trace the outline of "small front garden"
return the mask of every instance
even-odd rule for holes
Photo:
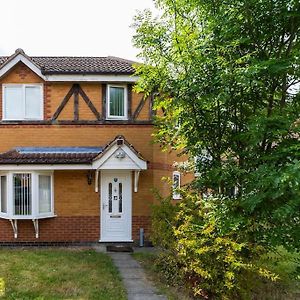
[[[104,300],[117,299],[119,300],[126,299],[126,294],[117,271],[111,260],[107,255],[90,250],[28,249],[4,249],[0,251],[0,299],[36,299],[40,300],[53,299],[100,299]]]
[[[277,252],[271,253],[263,257],[259,263],[264,268],[268,268],[279,275],[280,279],[274,283],[270,280],[262,280],[253,274],[249,273],[241,274],[240,279],[243,283],[244,289],[238,297],[238,299],[275,300],[279,300],[283,299],[288,300],[295,300],[300,298],[300,279],[297,275],[297,268],[299,268],[300,262],[300,254],[290,254],[280,247]],[[190,300],[195,299],[187,284],[186,286],[183,281],[177,280],[176,276],[172,276],[162,264],[158,254],[148,253],[134,253],[133,255],[135,259],[139,261],[145,269],[148,276],[156,285],[159,290],[167,296],[169,300]]]

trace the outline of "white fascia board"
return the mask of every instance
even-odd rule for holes
[[[101,169],[101,167],[113,154],[118,148],[119,147],[115,144],[116,145],[111,146],[111,148],[107,150],[107,152],[99,158],[93,161],[92,166],[93,169]]]
[[[141,159],[126,145],[125,144],[122,148],[124,151],[129,157],[138,167],[138,168],[142,170],[146,170],[147,169],[147,165],[146,161],[145,161]]]
[[[55,74],[51,75],[46,75],[45,77],[47,81],[53,82],[57,81],[76,82],[121,82],[136,83],[139,78],[138,76],[124,75],[106,75],[86,74]]]
[[[10,69],[14,67],[17,63],[22,62],[35,73],[40,77],[45,80],[45,76],[42,74],[40,68],[39,68],[27,58],[21,54],[19,54],[15,57],[1,68],[0,71],[0,77],[1,77],[7,73]]]
[[[8,164],[6,165],[0,165],[0,171],[13,171],[34,170],[91,170],[93,165],[89,164],[45,164],[41,165],[37,164],[28,164],[20,165],[12,164]]]

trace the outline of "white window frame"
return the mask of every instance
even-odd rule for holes
[[[106,100],[107,98],[106,105],[107,119],[110,120],[128,120],[128,98],[127,85],[111,84],[107,84]],[[124,88],[124,116],[115,116],[110,114],[110,88]]]
[[[181,173],[178,171],[174,171],[172,174],[172,181],[173,195],[173,199],[176,200],[180,200],[181,198],[181,194],[176,191],[175,190],[175,179],[174,181],[175,176],[178,176],[178,187],[176,187],[176,189],[179,188],[180,190],[181,184]]]
[[[29,220],[55,217],[54,210],[54,180],[53,171],[31,171],[23,170],[25,171],[15,170],[17,171],[1,172],[0,175],[3,176],[7,176],[7,213],[2,213],[0,210],[0,218],[9,219],[31,219]],[[14,213],[13,178],[14,174],[25,174],[31,174],[31,180],[32,204],[31,215],[15,215]],[[50,176],[51,180],[51,211],[46,213],[39,213],[39,175]]]
[[[0,214],[6,216],[7,216],[8,212],[8,179],[7,174],[4,174],[0,173]],[[1,177],[4,176],[6,176],[6,202],[7,200],[6,207],[6,212],[2,212],[2,202],[1,200],[2,192],[1,188],[2,190],[1,179],[2,181]]]
[[[3,84],[2,87],[2,97],[3,101],[2,102],[2,120],[6,121],[15,121],[34,120],[43,120],[44,118],[44,97],[43,84],[37,84],[33,83],[35,84]],[[22,95],[23,107],[23,114],[22,118],[17,118],[19,119],[13,118],[7,118],[6,115],[5,104],[7,100],[6,97],[5,88],[7,87],[21,87],[22,89]],[[40,117],[36,118],[26,118],[25,111],[25,91],[26,87],[40,87],[41,104],[40,111]]]
[[[40,172],[36,172],[37,176],[37,200],[36,202],[37,208],[36,210],[40,218],[41,217],[48,217],[49,214],[54,215],[54,185],[53,172],[42,172],[38,171]],[[39,176],[50,176],[50,180],[51,196],[50,194],[51,200],[51,205],[50,203],[51,210],[50,212],[40,213],[39,208],[40,210],[39,203],[40,205],[39,196]]]

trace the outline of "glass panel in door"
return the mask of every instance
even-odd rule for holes
[[[120,215],[123,211],[123,184],[124,183],[120,182],[120,179],[115,177],[108,183],[108,204],[107,202],[108,208],[108,213],[114,215]]]

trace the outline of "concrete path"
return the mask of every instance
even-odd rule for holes
[[[127,290],[128,300],[168,300],[165,296],[159,294],[158,290],[152,285],[146,277],[143,269],[139,263],[128,253],[114,253],[110,252],[112,253],[108,253],[119,270],[125,287]]]

